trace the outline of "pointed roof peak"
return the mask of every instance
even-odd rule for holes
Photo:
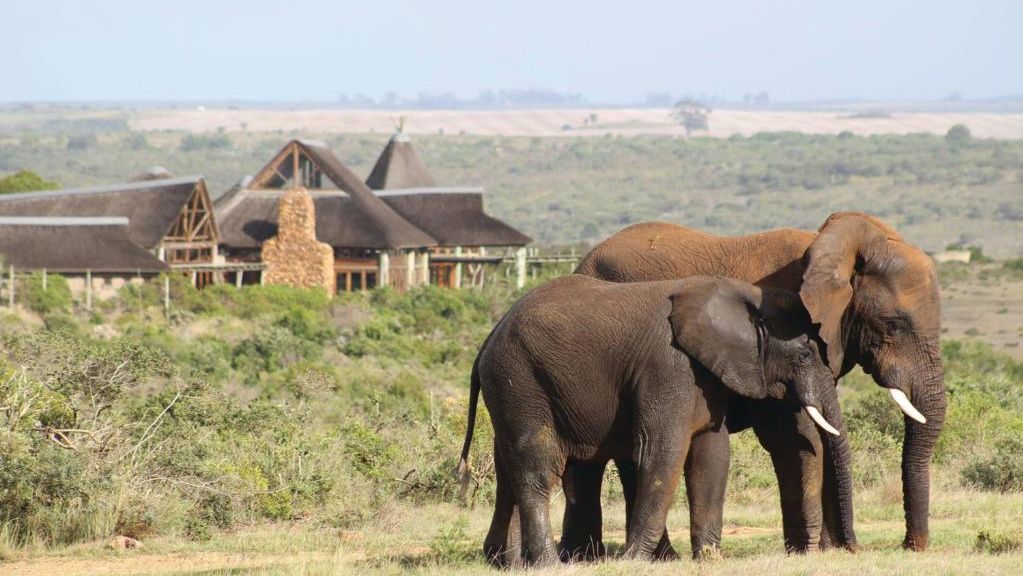
[[[367,185],[374,190],[379,190],[403,188],[424,188],[437,186],[436,182],[426,167],[424,162],[408,136],[403,130],[403,125],[399,125],[398,130],[390,139],[378,159],[366,181]]]

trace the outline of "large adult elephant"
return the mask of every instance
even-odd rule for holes
[[[717,275],[797,292],[818,329],[830,367],[837,379],[858,365],[881,386],[888,389],[905,414],[902,472],[906,532],[903,547],[923,551],[928,544],[929,464],[944,421],[946,406],[944,378],[939,344],[940,324],[939,290],[935,270],[929,257],[876,217],[863,213],[846,212],[832,214],[816,233],[789,228],[739,237],[720,237],[668,223],[642,223],[625,229],[596,246],[582,261],[575,272],[617,282],[648,281],[702,275]],[[855,549],[856,541],[852,527],[851,478],[830,468],[828,450],[848,450],[848,443],[823,442],[817,429],[798,411],[750,409],[751,400],[734,404],[727,423],[731,433],[751,426],[771,456],[780,487],[786,549],[798,551],[831,546]],[[600,547],[599,488],[604,469],[578,465],[568,469],[566,493],[572,494],[566,509],[563,543],[570,552],[593,541]],[[627,493],[634,479],[628,462],[618,462]],[[821,542],[811,541],[815,526],[821,527]],[[725,478],[708,478],[709,485]]]

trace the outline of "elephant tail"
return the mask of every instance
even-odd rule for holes
[[[464,484],[468,482],[469,478],[469,467],[468,460],[471,443],[473,438],[478,402],[480,391],[480,382],[478,366],[479,360],[478,355],[474,362],[471,373],[471,380],[466,433],[459,463],[456,471],[456,475]]]

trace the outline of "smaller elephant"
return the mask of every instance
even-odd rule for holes
[[[703,277],[658,282],[619,284],[573,274],[547,283],[521,298],[491,332],[477,356],[472,373],[468,424],[460,469],[464,470],[472,439],[478,396],[482,393],[494,427],[497,488],[494,516],[483,548],[487,561],[499,566],[553,563],[559,559],[549,520],[550,495],[559,484],[568,462],[605,463],[612,459],[635,463],[637,492],[628,499],[625,558],[654,559],[665,530],[665,519],[683,473],[701,475],[705,468],[727,467],[727,431],[723,424],[730,396],[783,398],[788,390],[823,429],[839,434],[824,418],[838,408],[833,377],[808,333],[811,325],[795,295],[728,279]],[[690,530],[706,533],[710,544],[720,540],[724,492],[724,481],[714,486],[708,501],[690,502]],[[721,446],[705,438],[724,438],[724,458],[714,456],[713,450],[690,450],[691,445]],[[686,457],[699,453],[707,462]]]

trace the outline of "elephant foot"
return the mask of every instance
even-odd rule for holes
[[[606,557],[606,549],[602,541],[588,541],[584,543],[571,543],[561,542],[559,546],[561,560],[568,563],[583,562],[593,562]]]
[[[903,543],[903,548],[908,550],[920,552],[926,550],[928,543],[928,533],[907,533]]]
[[[662,538],[654,552],[654,561],[669,562],[681,560],[681,557],[672,545],[666,534]]]

